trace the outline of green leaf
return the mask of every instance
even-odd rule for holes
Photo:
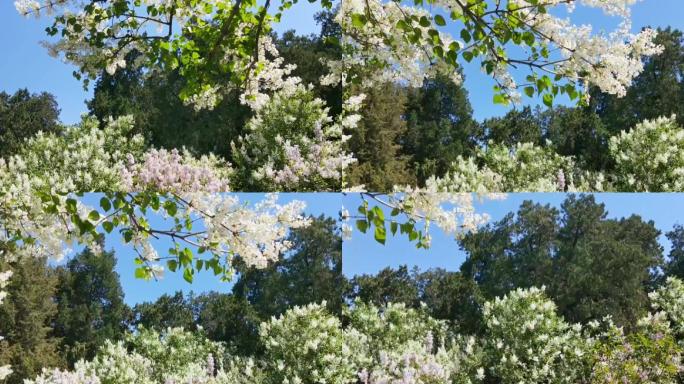
[[[110,210],[111,208],[111,203],[109,199],[105,197],[102,197],[100,200],[100,207],[106,212]]]
[[[543,102],[546,106],[551,107],[553,106],[553,95],[548,93],[543,96]]]
[[[366,233],[366,232],[368,228],[368,222],[365,220],[357,220],[356,223],[356,225],[359,231],[363,232],[361,233]]]
[[[367,23],[367,19],[365,15],[361,14],[355,14],[352,14],[352,25],[357,28],[361,28]]]
[[[164,202],[164,208],[169,215],[171,216],[175,216],[177,212],[177,206],[175,202],[168,200]]]
[[[375,240],[380,243],[384,245],[386,240],[386,230],[384,226],[376,226],[374,236]]]
[[[167,263],[167,265],[170,271],[175,272],[177,272],[176,271],[178,267],[178,262],[175,260],[168,260]]]
[[[394,221],[393,220],[390,224],[390,228],[392,235],[395,235],[397,231],[398,227],[398,223]]]
[[[527,96],[529,97],[533,97],[535,91],[534,87],[530,86],[526,87],[525,87],[524,91]]]
[[[460,33],[461,38],[467,43],[471,40],[471,36],[468,30],[466,29],[462,29]]]
[[[446,22],[443,16],[439,15],[435,15],[434,18],[435,22],[438,26],[442,26],[446,25]]]
[[[103,222],[102,225],[104,229],[107,233],[111,233],[114,227],[113,223],[106,221],[107,222]]]
[[[505,97],[501,94],[495,94],[493,97],[493,102],[496,104],[507,104],[507,101]]]
[[[88,218],[93,221],[97,221],[100,219],[100,215],[98,211],[93,210],[89,213]]]
[[[134,273],[135,277],[135,278],[142,279],[149,279],[149,272],[146,267],[138,267],[140,268],[136,268]]]
[[[183,279],[189,283],[192,283],[194,278],[192,270],[188,268],[186,268],[183,273]]]

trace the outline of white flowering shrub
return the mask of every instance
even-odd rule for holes
[[[179,328],[172,328],[162,333],[141,329],[137,334],[127,336],[126,340],[115,343],[108,341],[101,348],[92,361],[81,361],[77,363],[73,372],[65,372],[58,370],[44,370],[43,374],[34,380],[29,380],[26,384],[60,384],[65,383],[90,384],[166,384],[205,383],[230,383],[226,381],[220,381],[216,378],[224,374],[222,367],[216,365],[216,360],[220,361],[224,352],[222,345],[208,340],[200,333],[187,332]]]
[[[518,144],[511,149],[502,144],[490,143],[488,147],[478,149],[475,158],[466,158],[460,157],[451,165],[451,169],[442,177],[432,177],[426,181],[426,189],[443,192],[475,192],[479,193],[496,192],[553,192],[576,191],[601,191],[612,188],[606,181],[603,174],[580,170],[572,157],[558,155],[550,144],[541,148],[530,143]]]
[[[444,321],[432,318],[422,309],[413,309],[401,304],[390,304],[380,307],[355,301],[338,318],[325,310],[325,303],[292,308],[279,317],[261,324],[259,337],[266,353],[260,358],[226,356],[222,344],[206,340],[202,333],[187,333],[181,329],[169,329],[162,334],[144,329],[120,342],[107,342],[92,361],[80,361],[72,372],[47,369],[36,380],[29,380],[26,384],[282,384],[356,383],[371,384],[407,384],[544,383],[583,383],[606,384],[643,383],[675,384],[683,371],[684,346],[678,344],[675,335],[682,326],[682,319],[666,311],[678,310],[682,281],[673,279],[651,295],[656,312],[643,317],[628,334],[610,322],[592,322],[586,325],[568,324],[557,314],[555,304],[545,296],[543,288],[518,289],[485,304],[483,310],[484,334],[479,337],[452,334]]]
[[[670,322],[674,333],[681,341],[684,346],[684,281],[673,277],[669,277],[664,285],[649,294],[651,305],[654,311],[663,312]]]
[[[347,345],[344,331],[338,318],[328,313],[324,303],[304,306],[291,309],[278,318],[261,324],[260,335],[266,350],[265,357],[271,379],[275,383],[296,383],[309,384],[324,383],[337,384],[353,382],[355,377],[355,371],[354,356],[360,352],[352,349]]]
[[[582,326],[578,324],[573,325],[567,324],[556,311],[556,305],[546,297],[543,289],[531,288],[511,291],[505,296],[486,303],[483,310],[488,346],[488,362],[491,373],[500,379],[502,383],[579,383],[586,374],[588,367],[587,358],[593,343],[582,335]]]
[[[443,384],[477,382],[485,377],[481,351],[474,337],[449,337],[446,322],[431,318],[424,310],[407,308],[404,304],[390,304],[381,308],[358,301],[344,313],[350,321],[348,335],[361,334],[365,342],[367,357],[359,362],[358,379],[365,384],[395,383],[410,384],[428,383]]]
[[[331,118],[323,101],[315,97],[310,90],[299,83],[275,92],[248,123],[246,128],[249,133],[232,143],[235,167],[239,170],[238,182],[243,189],[252,190],[289,190],[304,191],[341,190],[342,170],[354,160],[351,155],[344,152],[341,126]]]
[[[431,318],[426,311],[408,308],[402,303],[391,303],[382,308],[356,301],[351,309],[345,310],[345,317],[349,319],[350,326],[365,336],[374,350],[380,351],[403,350],[403,345],[416,341],[423,342],[429,337],[444,341],[448,329],[444,322]]]
[[[645,121],[629,131],[624,131],[620,134],[610,139],[609,146],[611,154],[616,164],[615,170],[616,186],[619,191],[630,191],[641,192],[646,191],[657,192],[680,191],[684,190],[684,129],[676,124],[676,116],[668,118],[662,117],[658,119]]]

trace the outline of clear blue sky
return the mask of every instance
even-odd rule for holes
[[[125,300],[129,305],[145,301],[152,301],[165,293],[171,294],[179,290],[186,292],[192,291],[198,293],[209,291],[229,292],[232,287],[232,283],[222,282],[209,271],[203,271],[196,275],[192,285],[186,282],[180,273],[172,273],[168,270],[163,279],[156,281],[146,281],[134,278],[134,271],[136,267],[133,261],[135,257],[135,253],[131,247],[123,244],[121,237],[114,231],[106,236],[106,251],[113,250],[118,258],[117,271],[119,273],[125,296]],[[309,193],[303,194],[295,193],[279,194],[278,203],[283,204],[295,200],[305,201],[306,205],[305,213],[316,217],[322,214],[337,219],[341,205],[341,195],[332,193]],[[237,193],[241,201],[255,203],[263,199],[264,194],[256,193]],[[171,247],[171,242],[167,239],[153,243],[160,256]],[[83,199],[84,203],[97,207],[101,194],[88,194]],[[151,224],[159,226],[162,222],[160,218],[152,217]],[[168,227],[168,223],[162,226],[164,228]]]
[[[14,9],[12,0],[5,0],[0,2],[0,46],[3,56],[0,60],[0,90],[11,92],[25,87],[34,92],[46,91],[55,95],[62,110],[61,118],[64,123],[78,122],[80,114],[86,111],[84,100],[89,99],[91,94],[83,90],[82,84],[71,76],[74,68],[48,56],[45,49],[38,43],[47,38],[44,29],[49,21],[46,17],[38,20],[22,18]],[[634,29],[638,30],[644,26],[672,26],[684,30],[684,0],[645,0],[635,5],[633,15]],[[476,118],[480,119],[504,114],[509,107],[492,105],[492,81],[480,71],[475,61],[465,67],[466,80],[465,85],[469,91]],[[307,1],[300,1],[285,16],[282,24],[275,28],[280,32],[289,29],[294,29],[303,34],[318,32],[312,16],[319,8],[317,3],[312,5]],[[616,20],[579,8],[573,17],[579,22],[592,24],[596,30],[613,28]]]
[[[397,267],[401,265],[416,266],[422,269],[434,268],[438,267],[453,271],[458,270],[467,255],[459,249],[453,236],[447,236],[436,228],[431,228],[433,238],[430,250],[419,250],[404,237],[389,237],[385,246],[375,242],[372,235],[365,235],[355,231],[351,240],[344,241],[343,250],[343,273],[350,277],[357,274],[374,274],[386,267]],[[619,218],[637,214],[647,221],[651,219],[662,233],[660,241],[668,253],[669,243],[663,234],[668,231],[676,224],[684,224],[684,194],[622,194],[604,193],[595,195],[597,202],[605,204],[609,218]],[[478,211],[488,213],[491,217],[490,222],[498,221],[510,212],[516,212],[523,201],[530,200],[543,204],[550,204],[559,208],[566,195],[562,193],[526,193],[522,194],[509,194],[505,201],[485,201],[476,205]],[[343,199],[343,204],[351,212],[355,211],[361,201],[358,194],[348,194]]]

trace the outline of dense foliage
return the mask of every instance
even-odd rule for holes
[[[323,303],[297,307],[260,324],[259,341],[265,351],[263,358],[237,358],[227,353],[221,344],[207,340],[201,332],[190,333],[180,328],[170,328],[161,333],[143,329],[117,343],[107,342],[93,360],[77,362],[74,371],[46,370],[32,383],[183,383],[324,383],[437,383],[441,384],[485,382],[516,383],[603,383],[634,382],[676,383],[678,375],[684,372],[680,305],[673,303],[684,295],[682,281],[673,279],[653,293],[653,312],[638,320],[634,332],[627,334],[608,320],[586,324],[570,323],[557,313],[554,303],[538,288],[518,289],[484,304],[483,318],[484,332],[482,336],[459,335],[450,330],[445,322],[432,318],[423,309],[411,309],[401,304],[389,304],[381,307],[356,301],[345,310],[343,319],[328,312]]]

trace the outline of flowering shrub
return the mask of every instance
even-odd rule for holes
[[[274,383],[300,383],[305,384],[328,383],[335,384],[353,382],[355,371],[354,356],[360,352],[347,346],[345,338],[345,333],[338,318],[328,313],[324,303],[292,308],[279,318],[261,324],[260,335],[266,350],[265,359]]]
[[[258,110],[257,114],[247,125],[248,134],[232,143],[236,168],[241,170],[241,179],[244,189],[255,190],[310,190],[314,191],[329,190],[339,190],[343,167],[353,161],[351,155],[345,153],[342,148],[342,133],[340,125],[332,120],[322,100],[314,97],[311,91],[302,85],[298,84],[290,89],[284,89],[277,92],[270,97],[267,103]]]
[[[564,191],[567,186],[572,186],[575,167],[573,159],[556,154],[550,146],[539,147],[529,143],[519,144],[512,150],[501,144],[491,143],[486,149],[478,149],[476,159],[459,157],[457,161],[453,163],[450,171],[442,178],[432,178],[427,181],[427,187],[439,191],[450,192],[485,192]]]
[[[547,299],[542,288],[516,289],[505,296],[486,303],[484,307],[484,333],[481,338],[452,334],[444,321],[430,318],[423,309],[412,309],[395,303],[380,308],[357,301],[343,311],[344,323],[325,309],[325,303],[292,308],[279,317],[261,324],[260,337],[265,350],[263,358],[226,356],[222,345],[205,339],[202,334],[192,334],[179,329],[170,329],[160,334],[144,329],[118,343],[107,342],[92,361],[78,363],[72,372],[45,369],[41,376],[26,384],[95,384],[99,383],[184,384],[213,384],[342,383],[461,384],[487,382],[510,383],[655,383],[674,384],[678,374],[684,373],[682,364],[683,348],[676,343],[673,332],[682,324],[672,322],[672,317],[664,312],[650,314],[639,321],[633,333],[627,333],[608,322],[605,328],[598,321],[585,325],[566,323],[556,312],[554,303]],[[672,278],[669,284],[652,295],[654,302],[670,301],[683,282]]]
[[[678,383],[677,377],[683,370],[682,360],[683,354],[682,349],[677,344],[663,312],[649,316],[639,321],[638,330],[631,334],[625,335],[622,330],[613,327],[604,335],[602,341],[596,346],[594,367],[591,376],[591,382],[604,384],[635,383],[652,383],[673,384]]]
[[[684,130],[676,122],[675,116],[668,118],[663,117],[655,120],[647,120],[628,131],[624,131],[620,134],[610,139],[609,146],[611,154],[616,164],[615,176],[616,180],[616,186],[619,191],[649,191],[653,192],[682,191],[684,187]]]
[[[557,312],[555,304],[544,295],[543,289],[532,288],[526,290],[518,289],[492,302],[487,302],[484,307],[484,319],[488,344],[488,364],[493,375],[500,378],[502,383],[578,383],[586,376],[588,352],[593,342],[582,335],[582,326],[578,324],[573,325],[567,324]]]
[[[222,367],[214,365],[217,357],[220,362],[223,352],[221,344],[209,341],[200,333],[190,333],[178,328],[172,328],[163,333],[142,329],[137,334],[128,336],[126,340],[115,343],[107,341],[92,361],[81,361],[77,363],[73,372],[45,369],[42,375],[35,379],[27,381],[28,384],[60,384],[65,383],[82,384],[144,384],[221,383],[225,382],[215,380],[217,370],[221,373]]]
[[[669,277],[665,284],[649,294],[653,310],[663,312],[670,323],[674,333],[684,345],[684,282],[676,278]]]

